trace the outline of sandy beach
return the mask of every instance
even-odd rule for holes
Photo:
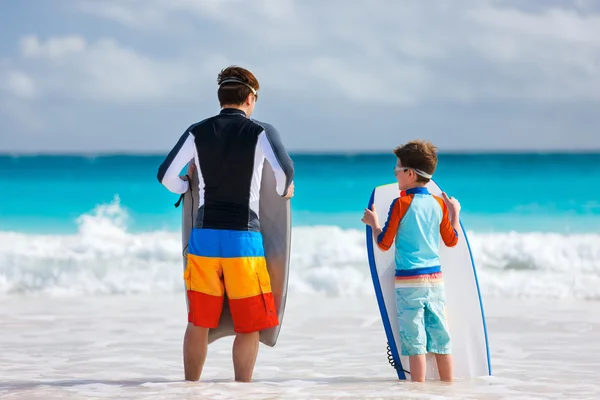
[[[233,383],[230,353],[231,338],[222,339],[211,346],[201,382],[192,383],[183,381],[181,345],[185,322],[185,308],[183,295],[157,295],[71,297],[59,298],[12,296],[1,299],[0,316],[0,399],[96,399],[109,398],[132,399],[384,399],[393,398],[422,399],[595,399],[600,396],[599,361],[600,305],[595,302],[491,300],[486,303],[493,372],[493,377],[457,381],[451,385],[432,382],[417,384],[397,381],[392,368],[387,364],[385,339],[374,297],[369,296],[332,298],[300,295],[290,297],[279,341],[275,348],[261,347],[253,384]]]

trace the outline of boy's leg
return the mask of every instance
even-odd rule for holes
[[[432,285],[430,292],[430,297],[425,309],[425,327],[427,335],[427,350],[435,355],[441,381],[451,382],[453,379],[453,362],[451,354],[451,343],[445,308],[445,297],[443,284],[439,285]]]
[[[416,382],[424,382],[426,375],[426,358],[424,354],[409,356],[410,369],[410,373],[411,381]]]
[[[451,354],[435,354],[436,360],[437,365],[440,377],[441,380],[447,382],[453,382],[453,363]]]
[[[411,382],[424,382],[426,374],[426,335],[424,327],[424,307],[423,303],[425,299],[426,288],[418,287],[411,287],[397,278],[395,292],[396,290],[397,315],[400,331],[401,355],[409,357],[410,371]]]

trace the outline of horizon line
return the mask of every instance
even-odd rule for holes
[[[568,149],[564,150],[552,149],[537,150],[531,149],[522,149],[510,150],[506,149],[452,150],[438,151],[438,155],[600,155],[600,148],[596,149]],[[0,151],[0,157],[18,157],[47,156],[62,157],[60,156],[87,157],[107,157],[122,156],[151,157],[166,156],[169,151],[161,152],[109,151],[85,152],[87,151],[60,151],[18,152]],[[302,150],[288,150],[288,154],[296,156],[366,156],[393,155],[393,150],[376,150],[360,151],[356,150],[336,151]]]

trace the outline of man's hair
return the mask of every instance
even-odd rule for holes
[[[219,74],[217,78],[217,82],[219,86],[218,93],[218,99],[221,106],[226,105],[241,105],[252,92],[252,88],[256,91],[256,95],[260,87],[257,79],[251,72],[241,67],[233,65],[223,69]],[[230,80],[233,82],[225,82]]]
[[[437,147],[428,141],[420,140],[413,140],[394,149],[394,153],[400,161],[402,166],[423,171],[431,175],[435,172],[437,164]],[[427,183],[431,180],[429,179],[417,174],[417,182]]]

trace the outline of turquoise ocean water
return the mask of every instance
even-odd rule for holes
[[[519,154],[481,155],[441,155],[435,179],[442,188],[459,199],[463,207],[463,221],[469,229],[481,232],[548,232],[595,232],[600,230],[600,154]],[[0,230],[35,233],[67,233],[77,231],[76,219],[100,204],[109,203],[118,197],[121,205],[128,213],[128,228],[132,231],[145,231],[161,229],[177,230],[180,212],[172,206],[178,196],[170,193],[156,181],[156,170],[163,156],[0,156]],[[374,186],[394,181],[393,170],[395,159],[393,154],[372,155],[293,155],[296,169],[296,196],[292,202],[294,226],[335,225],[345,228],[361,228],[362,211]]]
[[[147,155],[79,156],[18,156],[0,155],[0,295],[30,293],[51,295],[154,293],[182,290],[180,221],[182,211],[173,206],[179,197],[167,191],[156,179],[157,169],[164,156]],[[484,296],[600,299],[600,154],[441,154],[435,178],[441,187],[462,202],[462,223],[467,230]],[[359,222],[374,186],[393,182],[394,154],[326,155],[292,154],[296,170],[296,195],[292,202],[293,224],[290,292],[323,293],[333,296],[373,295],[366,256],[364,226]]]

